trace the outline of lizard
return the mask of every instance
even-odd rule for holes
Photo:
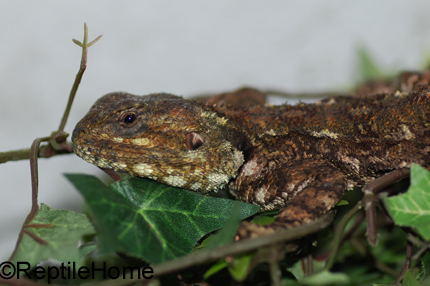
[[[258,205],[263,210],[281,209],[272,225],[265,227],[263,232],[272,232],[279,228],[291,228],[314,220],[335,207],[345,191],[356,186],[362,186],[390,171],[409,167],[414,162],[428,168],[430,164],[430,87],[425,85],[415,90],[375,94],[369,97],[355,96],[331,97],[312,104],[284,105],[255,105],[234,107],[227,105],[210,105],[165,93],[138,96],[122,92],[109,93],[98,99],[82,120],[77,123],[72,135],[74,152],[88,162],[101,168],[152,179],[164,184],[205,193],[228,187],[232,195],[242,201]],[[260,228],[251,227],[249,223],[244,226],[258,232]]]

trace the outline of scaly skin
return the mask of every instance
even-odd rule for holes
[[[418,92],[375,95],[369,98],[357,97],[345,97],[329,98],[314,104],[285,105],[279,106],[256,105],[242,108],[208,106],[168,94],[156,94],[145,96],[136,96],[125,93],[111,93],[100,98],[75,128],[72,139],[75,153],[87,161],[100,167],[152,179],[165,184],[201,192],[215,191],[228,185],[232,194],[243,201],[259,205],[263,210],[282,209],[272,226],[292,227],[314,220],[335,206],[347,189],[365,184],[389,171],[401,168],[409,168],[413,161],[428,168],[430,161],[430,89],[425,88]]]

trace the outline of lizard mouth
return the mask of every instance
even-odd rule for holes
[[[116,152],[111,146],[102,143],[102,140],[85,140],[78,136],[74,133],[73,142],[73,150],[77,155],[87,162],[95,165],[103,169],[111,169],[117,172],[124,173],[134,176],[151,179],[168,185],[194,191],[205,192],[217,191],[225,187],[230,180],[230,176],[221,173],[211,169],[207,174],[203,174],[199,167],[188,164],[180,163],[173,166],[167,166],[162,164],[162,159],[156,157],[150,162],[144,158],[136,159],[131,162],[124,159],[124,156],[129,159],[131,157],[136,156],[136,154],[125,154],[120,152]]]
[[[97,149],[87,146],[77,145],[76,142],[73,146],[73,151],[81,158],[89,163],[97,165],[98,167],[108,169],[112,169],[107,163],[105,159],[99,156],[98,156],[94,154],[98,154]]]

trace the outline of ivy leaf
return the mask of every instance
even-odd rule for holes
[[[66,175],[83,195],[94,217],[94,223],[99,235],[100,253],[105,254],[119,252],[143,259],[151,263],[158,263],[173,259],[190,253],[197,241],[205,235],[223,226],[230,216],[234,206],[237,202],[231,200],[208,197],[184,190],[160,184],[154,181],[133,177],[119,181],[107,187],[97,177],[86,175]],[[260,207],[240,202],[240,218],[243,219],[257,212]]]
[[[307,285],[323,285],[344,284],[348,284],[351,282],[347,274],[343,273],[337,273],[329,272],[328,270],[324,270],[324,271],[314,274],[310,276],[307,276],[299,280],[300,283]]]
[[[325,262],[312,261],[312,268],[315,273],[309,276],[305,276],[303,270],[302,266],[301,261],[297,261],[291,268],[286,269],[291,272],[301,285],[326,285],[345,284],[349,285],[351,281],[347,274],[343,273],[333,273],[327,270],[323,270],[324,266],[325,266]]]
[[[97,250],[98,246],[98,244],[92,242],[80,246],[79,249],[81,258]]]
[[[420,282],[422,282],[427,279],[430,275],[430,252],[428,251],[422,256],[421,261],[422,268],[420,273],[417,278]]]
[[[31,221],[30,225],[45,224],[52,224],[52,227],[43,227],[37,228],[31,227],[25,228],[39,238],[44,240],[48,244],[42,244],[36,241],[28,235],[24,234],[22,239],[14,256],[11,262],[28,262],[33,268],[37,263],[50,259],[54,259],[63,262],[76,262],[76,265],[80,266],[80,251],[78,247],[78,243],[84,235],[94,235],[95,231],[91,223],[86,215],[66,210],[59,210],[53,209],[42,203],[36,217]]]
[[[428,223],[430,219],[430,172],[416,164],[411,164],[411,185],[406,193],[388,198],[384,196],[383,201],[391,217],[395,223],[400,226],[412,227],[416,229],[421,236],[426,240],[430,240],[430,224]]]
[[[363,47],[358,48],[358,53],[359,71],[360,79],[366,81],[370,80],[374,80],[382,78],[387,75],[378,67],[378,65],[375,61],[370,55],[368,51],[368,50]]]
[[[236,255],[229,264],[225,259],[221,259],[208,269],[204,275],[203,274],[204,279],[207,279],[221,270],[227,267],[230,274],[234,280],[239,282],[245,280],[251,269],[251,263],[256,253],[246,253],[244,254]]]
[[[247,254],[238,255],[234,257],[232,263],[228,265],[229,274],[230,273],[234,280],[239,282],[245,280],[250,271],[251,263],[255,255],[254,253],[245,253]]]
[[[233,241],[239,227],[241,219],[241,215],[240,210],[241,210],[241,206],[239,201],[235,201],[233,209],[229,218],[226,222],[224,226],[215,234],[211,236],[205,247],[206,250],[210,250],[230,243]]]
[[[421,285],[413,275],[410,269],[409,268],[406,272],[402,282],[402,286],[419,286]]]
[[[229,266],[228,262],[224,259],[220,259],[222,260],[219,260],[207,270],[203,276],[203,277],[206,281],[207,279],[221,270]]]

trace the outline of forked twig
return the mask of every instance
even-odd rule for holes
[[[372,246],[376,246],[378,242],[378,236],[375,223],[376,219],[376,211],[375,202],[377,201],[375,198],[375,194],[380,191],[398,181],[409,176],[410,170],[406,168],[398,169],[384,175],[376,179],[362,188],[366,199],[367,197],[365,206],[367,221],[367,233],[368,241]]]
[[[87,59],[87,49],[97,41],[101,36],[97,37],[94,41],[87,43],[88,32],[87,25],[84,23],[84,42],[82,43],[76,40],[72,40],[83,49],[80,68],[76,77],[71,91],[69,96],[69,100],[58,130],[54,132],[49,136],[38,138],[33,141],[29,154],[31,173],[32,199],[32,207],[23,224],[16,243],[15,248],[8,260],[12,260],[18,248],[23,237],[24,233],[29,234],[28,227],[36,227],[36,225],[29,222],[33,221],[37,214],[39,209],[38,200],[38,163],[39,147],[42,142],[49,142],[48,146],[52,146],[53,150],[67,150],[71,151],[70,145],[67,147],[66,137],[69,135],[63,131],[69,115],[71,107],[84,71],[85,71]],[[30,235],[34,240],[45,245],[45,241],[34,235]],[[52,227],[52,225],[44,225],[41,227]]]
[[[72,153],[72,147],[66,140],[68,134],[64,130],[76,94],[87,65],[87,60],[88,48],[96,43],[103,35],[98,36],[95,40],[88,43],[88,29],[86,23],[84,23],[84,38],[83,43],[73,38],[73,42],[82,48],[82,53],[79,71],[76,75],[72,88],[70,92],[68,102],[59,126],[58,130],[53,132],[48,138],[49,139],[40,141],[39,143],[48,141],[50,143],[39,148],[38,157],[48,158],[55,155]],[[6,152],[0,152],[0,163],[4,163],[10,161],[24,160],[30,158],[30,149],[22,149],[18,150],[14,150]]]
[[[69,99],[59,127],[58,132],[63,132],[65,126],[76,94],[83,75],[86,69],[87,65],[87,58],[88,48],[95,44],[102,36],[102,34],[95,39],[89,43],[87,42],[88,36],[88,29],[86,23],[84,23],[84,38],[83,43],[73,38],[73,42],[82,48],[82,52],[80,68],[75,78],[74,83],[70,92]]]

